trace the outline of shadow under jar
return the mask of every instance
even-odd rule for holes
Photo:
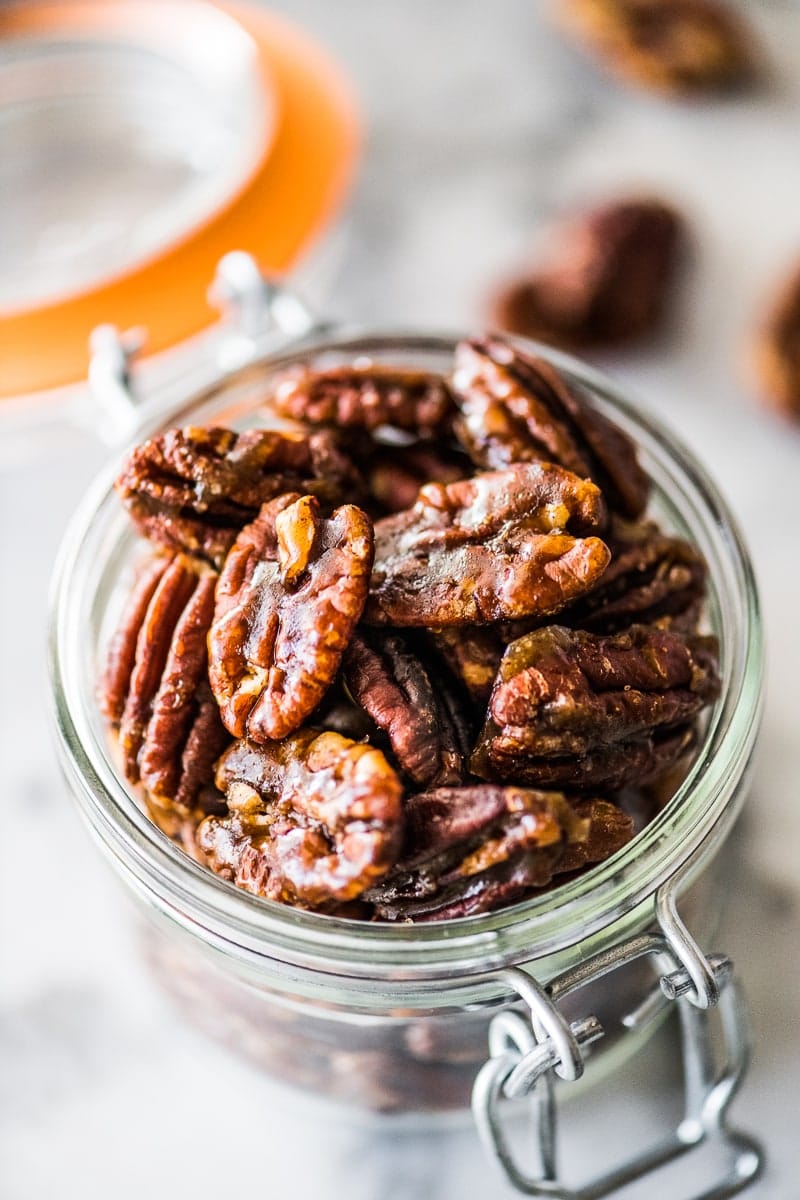
[[[98,482],[71,526],[58,568],[51,638],[51,669],[62,763],[78,806],[146,919],[148,957],[185,1014],[274,1076],[323,1096],[372,1110],[397,1113],[464,1109],[488,1052],[488,1025],[499,1012],[553,1003],[543,988],[552,984],[564,1030],[591,1064],[612,1066],[637,1049],[669,1008],[669,988],[701,1008],[717,998],[720,982],[696,946],[709,948],[724,901],[719,855],[743,802],[760,709],[762,656],[758,604],[747,556],[727,508],[703,470],[671,434],[641,414],[600,377],[567,357],[538,346],[533,348],[582,385],[597,406],[632,436],[654,487],[649,511],[664,527],[695,543],[709,565],[707,623],[720,640],[722,693],[707,719],[692,764],[667,803],[631,842],[610,859],[541,896],[486,915],[421,925],[366,923],[302,911],[242,892],[193,861],[153,825],[115,761],[95,699],[101,660],[141,546],[112,488],[114,471]],[[361,360],[448,372],[455,340],[412,334],[348,336],[322,333],[227,376],[218,384],[174,407],[143,435],[174,425],[226,424],[240,429],[267,421],[258,408],[272,376],[295,364],[327,366]],[[605,1032],[579,1039],[570,1021],[596,1015]],[[541,1012],[532,1021],[535,1042],[544,1040],[551,1026]],[[502,1029],[494,1034],[495,1055],[508,1050]],[[550,1065],[567,1078],[571,1074],[557,1053]],[[524,995],[529,976],[539,982],[535,996]],[[692,937],[675,914],[676,899]]]

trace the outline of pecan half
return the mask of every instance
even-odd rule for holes
[[[215,781],[228,798],[229,817],[207,819],[198,831],[198,843],[212,869],[254,894],[318,909],[354,899],[390,869],[402,844],[402,785],[381,753],[368,745],[356,743],[333,732],[304,731],[281,742],[262,747],[246,740],[235,743],[220,761]]]
[[[731,91],[751,84],[758,72],[752,30],[741,21],[729,6],[713,0],[565,0],[560,9],[562,20],[607,67],[623,81],[659,91],[685,96]]]
[[[609,561],[609,550],[599,538],[578,536],[596,528],[605,515],[598,487],[552,464],[526,463],[445,486],[434,484],[424,486],[413,508],[378,521],[375,527],[376,549],[375,562],[365,618],[369,623],[429,627],[483,623],[554,612],[595,585]]]
[[[415,785],[430,787],[458,783],[463,779],[470,740],[465,721],[459,712],[457,700],[442,670],[436,680],[419,657],[417,649],[399,636],[392,635],[379,638],[353,637],[344,659],[344,674],[347,686],[354,699],[388,737],[393,754],[403,771]]]
[[[633,818],[616,804],[600,799],[586,799],[572,800],[572,808],[577,817],[589,825],[586,837],[568,839],[558,863],[558,874],[577,872],[590,865],[604,862],[630,841],[634,835],[635,830]]]
[[[584,808],[585,816],[578,813],[562,794],[508,786],[475,785],[469,787],[443,788],[411,797],[406,801],[406,841],[401,861],[383,880],[365,895],[375,906],[376,915],[385,920],[438,920],[490,911],[520,898],[531,889],[546,887],[565,861],[570,871],[576,861],[591,862],[611,852],[612,839],[602,831],[610,822],[604,802],[591,800]]]
[[[441,376],[427,372],[370,365],[362,366],[349,365],[322,370],[292,368],[276,380],[269,402],[271,407],[282,416],[314,424],[328,424],[340,427],[360,427],[372,431],[385,425],[425,435],[436,434],[447,426],[453,409],[453,401],[446,383]]]
[[[612,202],[576,215],[556,226],[551,233],[549,251],[541,266],[508,283],[493,298],[489,321],[494,328],[576,350],[629,343],[650,333],[659,325],[666,310],[683,240],[683,222],[675,210],[656,200],[632,199]]]
[[[671,755],[681,753],[685,727],[719,694],[715,639],[638,626],[612,637],[550,625],[515,641],[505,652],[489,706],[489,718],[471,760],[472,771],[486,778],[553,782],[553,767],[566,787],[608,786],[612,774],[617,786],[641,780],[643,769],[659,760],[658,743],[666,733]]]
[[[217,588],[217,605],[209,639],[209,679],[225,725],[235,737],[248,736],[257,741],[281,738],[301,726],[329,688],[365,604],[373,555],[372,526],[365,514],[353,505],[342,506],[328,519],[321,517],[319,503],[314,497],[289,494],[265,505],[256,521],[242,531],[229,554]]]
[[[213,765],[229,741],[207,683],[207,637],[213,613],[216,573],[196,559],[159,557],[148,563],[135,587],[109,648],[104,688],[104,709],[110,722],[118,727],[126,775],[134,783],[142,781],[152,806],[184,818],[196,811],[199,795],[213,780]]]
[[[800,420],[800,268],[795,267],[787,280],[783,283],[771,305],[756,342],[754,366],[763,397],[774,410],[795,421]]]
[[[318,431],[310,435],[253,429],[239,434],[226,428],[188,428],[170,430],[136,447],[128,457],[115,486],[136,527],[147,538],[170,549],[190,552],[220,568],[240,529],[255,517],[263,503],[290,490],[318,495],[327,504],[338,503],[358,486],[356,471],[330,431]]]
[[[695,547],[681,538],[663,533],[653,522],[635,524],[616,520],[608,536],[612,559],[597,588],[570,607],[565,623],[594,632],[611,633],[623,630],[633,624],[664,624],[669,628],[691,633],[695,628],[705,591],[707,568],[703,557]]]
[[[456,349],[454,387],[461,413],[457,426],[457,434],[478,467],[501,468],[517,462],[540,461],[552,462],[597,484],[611,507],[630,516],[639,516],[647,502],[650,482],[638,463],[634,444],[621,430],[592,407],[577,388],[546,360],[526,355],[504,339],[462,342]]]

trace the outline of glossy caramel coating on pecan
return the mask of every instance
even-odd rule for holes
[[[573,350],[618,346],[641,339],[657,328],[666,312],[684,240],[684,222],[675,210],[654,199],[631,199],[611,202],[578,214],[551,230],[548,252],[540,265],[499,289],[493,299],[488,322],[495,328]]]
[[[469,731],[450,682],[441,668],[437,672],[420,657],[422,646],[414,646],[398,635],[372,636],[355,635],[344,657],[344,676],[350,694],[388,738],[394,756],[403,772],[415,786],[433,787],[462,782],[471,740]]]
[[[612,559],[597,588],[570,608],[568,623],[574,627],[602,633],[618,632],[634,624],[662,624],[667,628],[690,632],[695,629],[705,591],[707,568],[700,552],[684,539],[663,533],[653,522],[633,523],[616,520],[607,538],[612,554]]]
[[[349,365],[325,369],[293,368],[275,381],[269,404],[279,415],[315,425],[327,424],[342,428],[355,427],[373,431],[385,425],[424,435],[435,434],[447,427],[453,410],[453,402],[447,384],[441,376],[428,372],[371,365]]]
[[[456,349],[454,387],[460,410],[457,433],[478,467],[497,468],[520,462],[537,461],[552,462],[597,484],[611,507],[635,518],[646,506],[650,483],[638,462],[635,448],[628,436],[589,404],[579,389],[544,359],[527,355],[503,339],[461,342]]]
[[[598,761],[606,769],[606,753],[620,745],[629,753],[629,771],[616,786],[636,781],[637,753],[654,752],[653,735],[687,726],[719,693],[715,640],[637,625],[622,634],[605,636],[550,625],[518,639],[506,649],[490,701],[487,724],[471,759],[472,770],[480,776],[498,779],[510,778],[539,781],[537,769],[541,759],[566,768],[565,787],[597,786]],[[618,755],[613,756],[614,770],[620,770]]]
[[[253,519],[266,501],[292,490],[318,495],[326,504],[338,503],[357,486],[355,469],[328,430],[309,434],[253,429],[239,434],[229,429],[189,427],[169,430],[135,448],[129,455],[115,486],[136,527],[145,537],[172,550],[185,551],[220,567],[241,528]]]
[[[365,618],[368,623],[435,628],[452,625],[476,624],[556,612],[596,584],[611,557],[605,544],[597,537],[583,535],[596,528],[606,513],[596,485],[552,464],[526,463],[445,486],[434,484],[423,487],[413,508],[378,521],[375,526],[376,554]]]
[[[530,887],[542,887],[549,883],[569,841],[585,839],[589,827],[576,814],[563,795],[520,788],[480,784],[469,786],[437,789],[410,797],[406,802],[406,838],[402,856],[396,867],[366,896],[376,907],[376,915],[385,920],[428,920],[490,911],[501,899],[504,904]]]
[[[197,810],[199,794],[212,783],[214,763],[230,739],[223,727],[207,681],[207,636],[213,614],[216,573],[200,562],[184,557],[158,557],[145,564],[110,644],[104,681],[104,711],[117,730],[126,774],[131,782],[141,782],[146,790],[148,805],[163,811],[165,820],[186,819]]]
[[[800,421],[800,268],[795,266],[790,275],[782,284],[770,307],[756,340],[754,351],[754,365],[757,382],[765,402],[777,412],[793,421]]]
[[[248,891],[264,897],[322,910],[354,899],[383,876],[395,860],[402,841],[402,785],[380,751],[332,732],[305,731],[263,747],[246,740],[235,743],[220,761],[215,782],[227,797],[230,816],[208,819],[199,829],[198,842],[212,869]]]
[[[365,604],[373,555],[373,535],[370,520],[355,505],[342,506],[326,519],[315,497],[289,494],[264,506],[257,520],[243,530],[227,558],[217,589],[217,606],[209,638],[209,679],[225,725],[235,737],[248,736],[256,741],[282,738],[300,727],[321,700],[334,678]]]
[[[565,0],[559,10],[563,22],[610,71],[627,83],[679,96],[692,97],[738,90],[751,84],[759,73],[758,55],[754,47],[753,32],[729,6],[716,0]]]

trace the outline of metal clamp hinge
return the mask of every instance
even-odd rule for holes
[[[726,1112],[746,1072],[749,1050],[743,999],[728,958],[718,955],[704,956],[678,916],[675,895],[683,878],[679,875],[657,894],[655,909],[660,930],[636,936],[560,975],[545,988],[524,971],[511,967],[492,975],[525,1003],[527,1019],[515,1011],[501,1011],[490,1024],[489,1057],[477,1077],[473,1091],[473,1112],[482,1141],[514,1187],[523,1194],[567,1200],[599,1200],[702,1145],[713,1142],[726,1149],[730,1165],[726,1175],[694,1200],[723,1200],[738,1193],[760,1175],[764,1154],[757,1141],[729,1127]],[[554,1075],[570,1082],[583,1074],[586,1048],[604,1034],[595,1015],[569,1023],[558,1008],[559,1000],[620,967],[644,957],[652,960],[659,980],[654,991],[624,1023],[633,1027],[654,1016],[657,1010],[675,1004],[680,1017],[685,1103],[683,1119],[666,1139],[611,1172],[574,1188],[558,1181]],[[534,1166],[524,1170],[518,1163],[506,1135],[502,1101],[527,1097],[532,1126]],[[719,1008],[725,1061],[716,1066],[711,1037],[711,1009]]]

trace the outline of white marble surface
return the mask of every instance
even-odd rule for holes
[[[772,279],[800,251],[798,117],[800,101],[800,10],[789,3],[748,4],[777,68],[771,90],[747,102],[690,108],[630,94],[603,81],[551,32],[537,2],[505,0],[491,6],[474,0],[387,0],[371,5],[355,0],[285,0],[284,8],[336,49],[358,82],[369,126],[366,160],[352,208],[352,234],[340,276],[325,303],[332,314],[364,322],[456,328],[477,323],[486,285],[524,255],[543,219],[566,201],[631,186],[653,188],[683,203],[692,220],[696,241],[669,331],[648,348],[604,365],[695,447],[725,489],[744,527],[760,578],[769,640],[769,693],[760,760],[746,826],[744,863],[729,881],[730,910],[718,944],[734,956],[747,985],[755,1030],[755,1062],[735,1115],[769,1145],[771,1169],[753,1196],[789,1200],[797,1195],[796,1100],[800,1070],[798,939],[800,934],[800,777],[798,611],[800,591],[796,505],[800,436],[761,413],[740,374],[740,344]],[[63,522],[104,452],[88,440],[71,439],[60,456],[7,470],[0,480],[2,591],[0,602],[0,732],[4,780],[0,845],[0,1198],[30,1200],[234,1195],[290,1195],[301,1200],[431,1200],[508,1194],[484,1161],[469,1127],[417,1136],[355,1127],[298,1102],[186,1029],[156,992],[133,953],[120,891],[78,823],[59,779],[46,727],[43,639],[48,574]],[[613,1131],[649,1135],[668,1090],[652,1094],[650,1068],[643,1063],[598,1111],[576,1113],[571,1153],[587,1164]]]

